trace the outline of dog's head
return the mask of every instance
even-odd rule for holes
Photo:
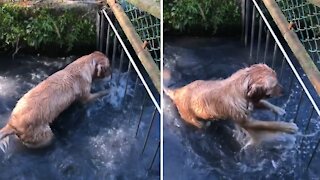
[[[91,54],[92,55],[93,63],[95,67],[94,73],[93,74],[93,78],[102,78],[107,77],[111,75],[111,69],[109,59],[102,53],[97,51]]]
[[[254,65],[253,65],[247,69],[249,80],[248,88],[247,91],[247,95],[250,99],[254,100],[258,100],[271,97],[277,97],[282,95],[283,88],[282,87],[278,82],[276,72],[266,65],[264,64],[256,64]]]

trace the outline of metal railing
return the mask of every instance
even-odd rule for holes
[[[252,63],[266,63],[277,72],[280,83],[284,86],[286,94],[280,99],[275,102],[285,108],[287,113],[284,117],[277,117],[275,114],[275,118],[284,121],[291,122],[295,122],[298,126],[302,135],[298,136],[296,150],[298,166],[295,166],[295,178],[306,177],[310,171],[316,172],[318,168],[317,163],[319,163],[320,153],[318,150],[320,143],[320,135],[319,131],[320,119],[320,111],[318,105],[320,101],[317,91],[306,75],[305,69],[301,67],[299,60],[291,54],[290,49],[285,39],[270,15],[268,10],[264,4],[255,0],[244,0],[242,5],[243,17],[242,15],[243,25],[243,38],[245,45],[250,47],[249,56]]]
[[[126,123],[130,123],[137,128],[136,129],[134,134],[127,134],[130,136],[135,136],[137,140],[137,146],[141,149],[141,153],[137,154],[145,164],[145,168],[160,175],[160,111],[161,113],[160,104],[160,96],[152,81],[143,67],[139,62],[140,62],[131,45],[126,39],[117,20],[113,15],[111,11],[104,7],[97,15],[98,31],[97,40],[99,50],[105,53],[111,60],[111,64],[113,71],[112,78],[119,78],[121,73],[125,73],[126,77],[123,105],[128,118]],[[129,89],[129,86],[132,86],[132,93]]]

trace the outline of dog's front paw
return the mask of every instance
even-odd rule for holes
[[[283,108],[277,107],[275,107],[274,110],[274,112],[280,116],[282,116],[286,114],[286,112]]]
[[[299,129],[295,123],[287,123],[285,126],[285,131],[289,133],[293,133],[292,134],[296,133]]]
[[[104,96],[108,94],[109,94],[109,90],[104,90],[100,92],[100,96]]]

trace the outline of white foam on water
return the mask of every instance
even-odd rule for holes
[[[125,177],[137,178],[141,178],[145,177],[147,173],[145,169],[140,167],[144,166],[143,165],[139,156],[139,148],[137,148],[137,139],[135,138],[135,134],[134,127],[127,124],[124,124],[117,128],[110,128],[110,127],[102,129],[99,134],[89,139],[90,151],[92,161],[96,167],[111,174],[120,174]],[[136,162],[136,166],[132,166],[132,162]]]
[[[10,97],[19,95],[19,92],[16,90],[19,88],[19,84],[12,78],[3,76],[0,76],[0,96]]]
[[[317,131],[310,133],[305,134],[301,132],[299,132],[298,131],[297,136],[304,137],[314,137],[320,133],[320,132],[318,129]]]
[[[288,103],[292,102],[292,98],[294,98],[298,96],[298,91],[293,88],[292,88],[291,92],[288,98],[284,104],[282,106],[283,109],[287,109],[285,108],[290,104]],[[295,83],[296,88],[298,89],[299,87],[297,83]]]
[[[61,69],[65,67],[65,66],[69,64],[74,60],[75,60],[77,59],[73,56],[69,56],[71,57],[64,57],[60,58],[52,59],[45,58],[40,60],[35,59],[37,63],[39,63],[44,65],[48,67],[55,67],[59,69]],[[58,61],[55,59],[59,59]],[[31,61],[31,63],[35,63],[33,62]]]
[[[131,148],[131,144],[134,140],[128,136],[128,132],[121,128],[115,129],[117,128],[106,128],[101,130],[101,132],[97,136],[93,137],[90,138],[90,144],[92,147],[91,152],[92,150],[93,156],[96,156],[98,163],[103,166],[109,170],[116,170],[118,167],[130,152]]]
[[[123,73],[120,73],[116,70],[114,70],[112,79],[110,81],[106,79],[103,83],[109,83],[109,92],[107,96],[103,97],[103,99],[104,101],[109,103],[115,108],[120,108],[122,104],[123,100],[125,96],[133,96],[133,83],[129,76],[127,72]]]
[[[105,107],[106,104],[110,104],[114,109],[121,110],[123,109],[122,106],[124,104],[123,99],[124,101],[125,96],[133,96],[133,91],[134,85],[132,81],[129,76],[128,83],[127,80],[128,76],[126,72],[124,73],[119,73],[119,71],[115,70],[113,72],[113,77],[111,78],[105,78],[100,80],[94,81],[92,82],[93,89],[97,89],[97,91],[106,90],[108,90],[108,94],[105,96],[95,101],[95,103],[91,103],[91,104],[86,113],[88,117],[92,116],[92,113],[100,109],[101,108]],[[126,82],[127,84],[127,90],[125,90],[126,88]]]
[[[262,146],[267,149],[271,148],[274,149],[290,149],[294,148],[296,142],[297,134],[291,134],[280,132],[257,131],[253,131],[249,133],[239,127],[233,130],[233,136],[242,146],[242,151],[249,147],[250,146]],[[255,137],[255,139],[252,138],[251,135]]]
[[[35,81],[40,83],[41,81],[46,80],[44,79],[48,77],[48,74],[46,72],[42,71],[36,71],[38,72],[34,72],[30,73],[31,77],[31,79]]]

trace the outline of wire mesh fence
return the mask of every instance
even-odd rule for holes
[[[161,48],[160,39],[161,32],[160,25],[160,19],[159,19],[131,4],[123,0],[120,1],[120,2],[127,15],[134,26],[142,41],[147,42],[147,47],[154,60],[160,68],[160,46]]]
[[[319,69],[320,67],[320,9],[313,0],[276,0],[277,3],[281,9],[281,10],[286,17],[288,21],[292,24],[294,30],[297,34],[300,40],[316,64]]]

